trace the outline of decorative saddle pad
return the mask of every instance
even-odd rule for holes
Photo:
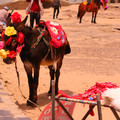
[[[90,12],[91,12],[92,8],[91,10],[91,4],[88,4],[88,1],[84,1],[83,3],[84,5],[84,9],[87,13],[87,11]]]
[[[46,21],[46,25],[51,37],[51,39],[50,43],[53,47],[58,48],[64,45],[66,42],[67,37],[66,36],[64,31],[59,23],[51,21]]]
[[[86,4],[89,2],[85,1],[83,3],[84,5],[88,5]]]

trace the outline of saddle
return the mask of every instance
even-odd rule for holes
[[[47,46],[49,46],[49,43],[52,47],[57,48],[61,47],[65,44],[66,44],[65,51],[64,55],[65,54],[69,54],[71,51],[69,43],[67,40],[67,39],[66,35],[64,31],[59,23],[50,21],[46,21],[46,22],[42,20],[40,20],[38,24],[39,25],[34,26],[37,28],[41,28],[43,32],[44,31],[47,30],[50,35],[51,39],[50,41],[44,40]]]
[[[83,2],[84,6],[84,10],[90,12],[92,11],[90,2],[89,5],[87,1],[85,1]]]
[[[47,29],[49,33],[51,38],[50,43],[54,48],[58,48],[62,46],[66,43],[67,38],[64,31],[59,23],[51,21],[45,21],[47,22],[43,21],[40,21],[38,25],[35,27],[40,27],[45,30],[46,29]]]

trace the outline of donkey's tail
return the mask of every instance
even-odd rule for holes
[[[67,54],[71,53],[71,50],[69,42],[67,40],[67,43],[65,49],[65,53],[63,54]]]
[[[80,10],[78,9],[77,19],[78,18],[80,17]]]

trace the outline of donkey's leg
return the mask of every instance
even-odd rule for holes
[[[80,15],[80,19],[79,23],[83,22],[82,21],[82,17]]]
[[[58,89],[59,91],[58,86],[60,73],[60,69],[62,65],[62,58],[57,64],[56,75],[55,73],[56,77],[55,88],[55,93],[58,94]]]
[[[34,69],[34,78],[31,84],[31,94],[33,102],[36,102],[37,100],[37,91],[38,85],[39,73],[40,67],[39,66],[35,66]]]
[[[52,94],[52,80],[54,80],[54,76],[55,72],[54,74],[55,70],[53,69],[53,65],[49,66],[48,66],[50,74],[50,88],[48,92],[48,96],[51,96]]]
[[[31,82],[33,81],[32,72],[32,66],[27,64],[24,64],[24,67],[27,74],[29,87],[29,100],[28,99],[27,104],[28,106],[30,102],[28,101],[30,100],[32,100],[32,95],[31,92],[32,94],[31,88],[32,84],[31,86],[32,83]]]
[[[57,64],[56,72],[53,68],[53,66],[50,66],[48,67],[50,71],[51,80],[50,83],[50,90],[48,92],[48,96],[51,96],[52,94],[52,79],[53,81],[55,77],[56,78],[55,83],[55,93],[57,96],[58,92],[58,85],[60,73],[60,69],[62,65],[62,58]]]
[[[86,13],[84,9],[83,11],[80,11],[80,24],[82,22],[82,18],[85,14]]]
[[[32,66],[26,65],[24,63],[24,67],[26,71],[28,79],[29,89],[29,100],[27,100],[27,105],[32,105],[32,102],[36,103],[37,99],[37,94],[38,80],[39,72],[39,68],[34,68],[34,79],[32,76]]]
[[[94,12],[92,12],[92,18],[91,23],[93,23],[94,16]]]
[[[97,12],[95,12],[94,21],[95,24],[96,22],[96,20]]]

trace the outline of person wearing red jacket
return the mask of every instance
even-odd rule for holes
[[[43,9],[42,2],[44,2],[44,0],[26,0],[26,2],[30,2],[27,8],[26,9],[26,13],[29,14],[30,14],[30,25],[33,29],[34,24],[34,20],[36,20],[36,23],[37,25],[40,19],[43,14]]]

